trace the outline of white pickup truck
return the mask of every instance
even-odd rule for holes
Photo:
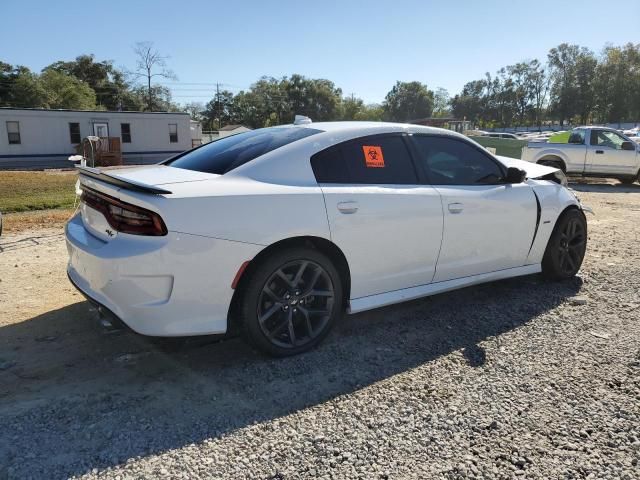
[[[639,179],[640,171],[640,146],[624,135],[613,129],[602,127],[580,127],[572,130],[567,144],[530,142],[522,149],[521,159],[530,162],[552,166],[561,169],[568,175],[574,175],[615,178],[626,184],[630,184]]]

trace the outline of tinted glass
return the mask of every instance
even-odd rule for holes
[[[482,185],[499,183],[503,177],[503,172],[494,160],[477,148],[464,141],[451,138],[430,136],[413,136],[423,165],[431,183],[435,185]]]
[[[342,152],[340,146],[327,149],[312,156],[311,161],[312,168],[316,179],[318,183],[349,183],[349,179],[345,164],[342,156]]]
[[[585,136],[585,131],[583,130],[575,130],[571,132],[571,133],[568,140],[568,143],[573,144],[584,144]]]
[[[271,127],[229,136],[204,145],[172,159],[164,163],[173,167],[222,175],[260,156],[293,142],[320,132],[320,130],[310,128],[290,127]]]
[[[346,143],[341,148],[343,157],[351,183],[374,184],[417,184],[418,180],[412,160],[402,136],[371,136]]]
[[[332,147],[313,156],[311,162],[318,183],[386,184],[415,184],[419,183],[409,152],[402,137],[398,135],[375,135],[354,140]]]

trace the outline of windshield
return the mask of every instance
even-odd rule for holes
[[[212,142],[187,152],[163,163],[172,167],[222,175],[258,157],[290,143],[321,132],[320,130],[310,128],[290,127],[273,127],[255,130],[226,137]]]

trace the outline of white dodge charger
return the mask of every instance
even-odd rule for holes
[[[224,138],[186,152],[157,165],[100,169],[80,168],[81,209],[66,226],[69,280],[90,300],[135,331],[150,336],[186,336],[224,333],[236,325],[254,346],[273,355],[290,355],[310,349],[325,337],[344,310],[353,313],[484,282],[541,272],[550,279],[564,279],[574,276],[581,266],[587,243],[587,226],[581,203],[567,187],[563,174],[558,169],[494,156],[467,137],[445,130],[405,124],[356,122],[308,123],[260,129]]]

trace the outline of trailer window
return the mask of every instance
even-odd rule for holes
[[[73,144],[77,144],[81,143],[80,123],[69,123],[70,138],[70,142]]]
[[[169,124],[169,137],[170,143],[177,143],[178,139],[177,124]]]
[[[122,143],[131,143],[131,133],[130,124],[128,123],[122,123],[121,126],[121,137]]]
[[[6,121],[6,125],[8,136],[8,144],[21,144],[21,138],[20,134],[19,121]]]

